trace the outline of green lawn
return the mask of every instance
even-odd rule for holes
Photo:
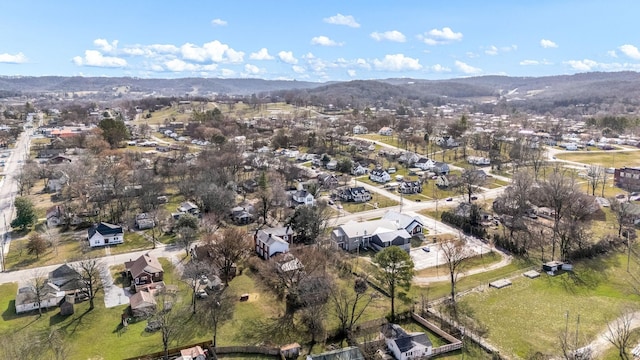
[[[77,238],[72,232],[56,233],[56,235],[59,239],[57,249],[49,246],[44,253],[37,256],[34,254],[29,254],[26,248],[28,241],[28,235],[17,237],[15,231],[12,235],[12,239],[5,263],[6,268],[8,271],[62,263],[79,259],[82,255],[82,241]]]
[[[372,193],[372,198],[369,202],[365,203],[341,202],[344,210],[350,213],[354,213],[372,210],[376,208],[375,204],[377,204],[377,208],[381,208],[399,205],[397,201],[392,200],[376,193]]]
[[[499,262],[503,258],[497,253],[492,251],[481,256],[478,255],[467,260],[465,267],[466,271],[472,270],[478,268],[487,267]],[[437,271],[435,267],[427,268],[422,270],[416,271],[416,276],[435,276],[439,274],[442,275],[444,271],[447,271],[445,267],[441,266]]]
[[[569,313],[569,330],[574,333],[578,315],[580,315],[579,340],[583,345],[592,340],[594,336],[605,329],[607,321],[616,317],[624,306],[638,306],[640,297],[629,292],[630,275],[625,271],[626,257],[622,254],[616,254],[602,259],[585,261],[575,264],[575,273],[566,273],[553,277],[543,274],[540,278],[534,279],[518,277],[513,280],[513,285],[500,290],[488,289],[467,295],[460,300],[461,308],[475,320],[489,329],[488,340],[496,345],[507,355],[526,358],[537,351],[547,354],[559,354],[558,334],[566,325],[566,314]],[[634,273],[638,270],[637,260],[634,264]]]
[[[585,151],[561,153],[556,155],[557,159],[572,161],[588,164],[592,164],[602,166],[606,168],[613,167],[632,166],[640,166],[640,157],[638,151],[626,151],[622,152],[608,151],[610,152],[602,151]]]

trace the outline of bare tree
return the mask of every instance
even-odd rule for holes
[[[105,284],[102,280],[108,276],[108,269],[105,263],[98,258],[90,258],[77,262],[76,269],[80,275],[83,282],[86,287],[90,303],[89,310],[94,310],[94,301],[97,294],[100,290],[104,290],[105,286],[112,284]]]
[[[32,288],[34,296],[34,301],[37,306],[40,317],[42,314],[42,302],[46,294],[45,291],[45,286],[47,286],[48,281],[45,275],[42,270],[34,270],[31,278],[29,281],[29,286]]]
[[[593,164],[588,167],[586,174],[588,185],[591,191],[591,195],[595,197],[595,192],[600,184],[604,180],[605,174],[606,176],[605,169],[601,166]]]
[[[627,354],[627,348],[629,347],[632,330],[633,330],[632,325],[635,315],[631,310],[625,308],[620,317],[607,325],[607,331],[605,335],[606,340],[610,342],[618,351],[620,359],[625,360],[630,359],[629,354]]]
[[[197,232],[193,228],[184,226],[177,229],[177,237],[176,242],[180,245],[185,249],[187,256],[191,248],[191,244],[196,240]]]
[[[357,323],[368,306],[372,302],[374,298],[372,293],[367,294],[368,286],[367,282],[364,278],[358,277],[355,281],[353,289],[353,293],[350,291],[337,286],[333,288],[330,294],[334,312],[339,321],[340,331],[343,335],[352,330],[353,326]]]
[[[54,360],[64,360],[68,358],[71,354],[71,350],[69,346],[69,342],[65,340],[64,332],[61,329],[51,328],[46,331],[43,337],[42,341],[46,343],[47,348],[52,352]]]
[[[157,306],[148,319],[149,323],[153,323],[160,332],[164,355],[164,359],[168,360],[169,356],[168,352],[170,343],[180,338],[190,326],[185,325],[189,317],[189,312],[186,308],[178,306],[176,294],[164,290],[157,293],[155,296]]]
[[[554,260],[560,230],[561,222],[566,214],[566,209],[570,204],[570,200],[573,194],[576,190],[575,185],[575,178],[568,176],[560,168],[556,167],[553,172],[541,185],[542,202],[553,210],[553,236],[551,241],[552,245],[551,259]]]
[[[182,273],[182,280],[191,288],[192,292],[191,302],[192,308],[192,313],[195,314],[196,312],[196,297],[198,289],[205,284],[200,281],[203,279],[203,276],[207,278],[215,273],[211,266],[207,263],[203,261],[196,261],[192,259],[192,260],[185,264]]]
[[[458,179],[456,186],[458,192],[463,195],[466,195],[468,199],[468,202],[470,202],[473,195],[479,192],[479,187],[483,185],[486,179],[486,174],[482,170],[472,169],[465,169],[462,173]]]
[[[228,286],[235,263],[243,259],[249,254],[251,247],[248,234],[240,228],[233,227],[224,229],[218,236],[206,236],[203,244],[212,256],[214,264],[219,268],[226,286]]]
[[[47,241],[50,246],[54,249],[56,256],[58,255],[58,248],[60,241],[60,239],[55,229],[48,226],[46,222],[44,224],[44,230],[43,234]]]
[[[449,271],[451,290],[450,292],[451,296],[451,300],[455,305],[455,295],[456,285],[460,274],[465,268],[466,264],[466,260],[472,256],[472,252],[466,246],[462,239],[457,239],[446,241],[440,243],[440,249],[446,262],[446,265]]]
[[[27,251],[29,255],[35,254],[38,260],[40,254],[42,254],[47,250],[48,246],[47,242],[38,232],[34,232],[29,235],[27,246]]]
[[[212,344],[215,349],[217,342],[217,332],[220,325],[226,321],[231,319],[233,316],[236,300],[236,295],[228,288],[224,288],[223,290],[212,295],[207,298],[207,303],[203,310],[206,319],[212,330],[213,342]]]
[[[631,214],[631,210],[633,206],[627,199],[620,200],[612,196],[609,200],[610,204],[610,208],[615,216],[618,227],[618,237],[622,236],[622,231],[624,227],[632,223]]]

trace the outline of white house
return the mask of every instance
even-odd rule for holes
[[[435,162],[431,159],[422,157],[419,159],[414,164],[414,166],[422,170],[430,170],[435,166]]]
[[[436,180],[436,184],[438,187],[445,188],[449,186],[450,184],[449,180],[448,180],[447,176],[443,175],[439,175]]]
[[[354,251],[359,247],[367,248],[370,247],[378,251],[390,246],[398,246],[408,252],[410,251],[410,243],[411,235],[407,229],[416,233],[422,231],[422,223],[413,221],[409,222],[402,218],[389,215],[390,218],[360,222],[351,221],[337,227],[331,232],[331,239],[335,246],[347,251]],[[402,227],[407,224],[407,228]]]
[[[448,175],[450,170],[449,165],[443,162],[435,162],[434,167],[433,165],[432,171],[436,173],[437,174],[444,175]]]
[[[412,235],[421,234],[423,229],[424,225],[419,217],[414,217],[394,211],[389,211],[381,218],[383,219],[393,221],[397,224],[399,228],[405,229],[408,233]]]
[[[359,176],[364,175],[368,173],[369,169],[365,167],[358,163],[355,163],[351,171],[351,174],[355,176]]]
[[[315,199],[313,195],[307,191],[305,190],[300,190],[293,192],[291,195],[291,200],[292,206],[302,205],[306,205],[311,206],[315,205]]]
[[[289,250],[289,241],[292,241],[293,237],[293,232],[290,227],[282,228],[271,228],[258,230],[254,236],[255,248],[256,251],[259,256],[266,260],[279,253],[287,253]]]
[[[371,171],[369,175],[369,179],[375,182],[381,183],[385,183],[391,181],[391,177],[387,171],[380,169],[376,169]]]
[[[40,308],[44,309],[46,308],[58,306],[65,296],[65,292],[61,291],[59,287],[51,283],[47,282],[40,290],[40,304],[38,304],[38,298],[34,286],[28,286],[19,288],[15,300],[15,305],[16,313],[18,314]]]
[[[353,127],[353,134],[364,134],[368,133],[368,129],[364,126],[360,125],[357,125]]]
[[[393,134],[393,129],[392,129],[389,127],[382,127],[378,132],[379,135],[388,136],[392,136]]]
[[[426,333],[418,332],[408,333],[397,324],[387,324],[383,330],[385,337],[385,342],[387,346],[397,360],[421,359],[421,358],[430,356],[432,352],[432,344]]]
[[[574,151],[578,150],[578,145],[575,143],[569,143],[565,144],[565,149],[569,151]]]
[[[88,229],[88,240],[91,247],[103,246],[117,244],[122,244],[124,241],[124,232],[122,227],[118,225],[115,225],[104,222],[93,226]]]
[[[469,156],[467,159],[467,160],[469,164],[478,165],[490,165],[491,162],[489,158],[483,157],[473,156]]]
[[[326,166],[327,170],[334,170],[336,169],[338,164],[337,160],[333,159],[326,163]]]
[[[371,193],[363,187],[351,187],[342,189],[338,193],[338,197],[343,201],[350,202],[363,203],[368,201],[372,199]]]

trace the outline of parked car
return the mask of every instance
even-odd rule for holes
[[[328,203],[330,205],[334,205],[334,201],[333,200],[329,200]]]
[[[450,197],[445,200],[447,201],[453,201],[453,199],[454,198]]]
[[[471,200],[476,200],[479,198],[476,196],[471,196]]]
[[[196,297],[202,299],[206,298],[208,297],[208,293],[203,289],[196,291]]]
[[[430,252],[430,248],[427,246],[428,247],[423,247],[422,250],[426,252]]]

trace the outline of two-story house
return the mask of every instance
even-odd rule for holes
[[[256,232],[254,236],[254,244],[257,254],[261,257],[266,260],[280,253],[287,253],[289,250],[289,243],[293,241],[294,234],[292,229],[289,227],[280,227],[278,228],[271,228],[261,229]]]
[[[354,251],[360,248],[372,248],[378,251],[390,246],[398,246],[408,252],[410,251],[410,240],[413,234],[421,233],[423,225],[417,218],[405,217],[395,212],[389,212],[382,219],[360,222],[351,221],[347,223],[334,228],[331,234],[331,239],[335,246],[347,251]]]
[[[614,170],[614,181],[615,185],[619,187],[628,191],[640,191],[640,167],[622,167]]]
[[[391,181],[391,177],[388,172],[382,169],[375,169],[371,171],[369,175],[369,179],[375,182],[381,183],[385,183]]]
[[[443,162],[435,162],[433,167],[432,170],[434,172],[438,175],[448,175],[450,171],[449,165]]]
[[[147,253],[132,261],[125,262],[125,269],[133,284],[137,286],[142,285],[151,284],[151,283],[163,281],[163,277],[164,273],[163,268],[159,261],[154,257],[151,256]]]
[[[408,181],[404,180],[399,183],[398,190],[398,192],[404,194],[417,194],[422,192],[422,183],[419,181]]]
[[[378,132],[379,135],[388,136],[392,136],[393,134],[393,129],[385,126],[385,127],[380,128],[380,129]]]
[[[302,205],[312,206],[315,205],[315,199],[313,195],[306,190],[298,190],[291,193],[290,206],[294,207]]]
[[[419,158],[414,164],[415,167],[425,171],[430,170],[435,166],[435,162],[431,159],[423,157]]]
[[[353,128],[353,134],[364,134],[368,133],[368,129],[364,126],[360,125],[355,125]]]
[[[363,187],[350,187],[342,189],[338,192],[338,197],[343,201],[348,202],[352,202],[361,203],[369,201],[372,199],[371,193]]]

